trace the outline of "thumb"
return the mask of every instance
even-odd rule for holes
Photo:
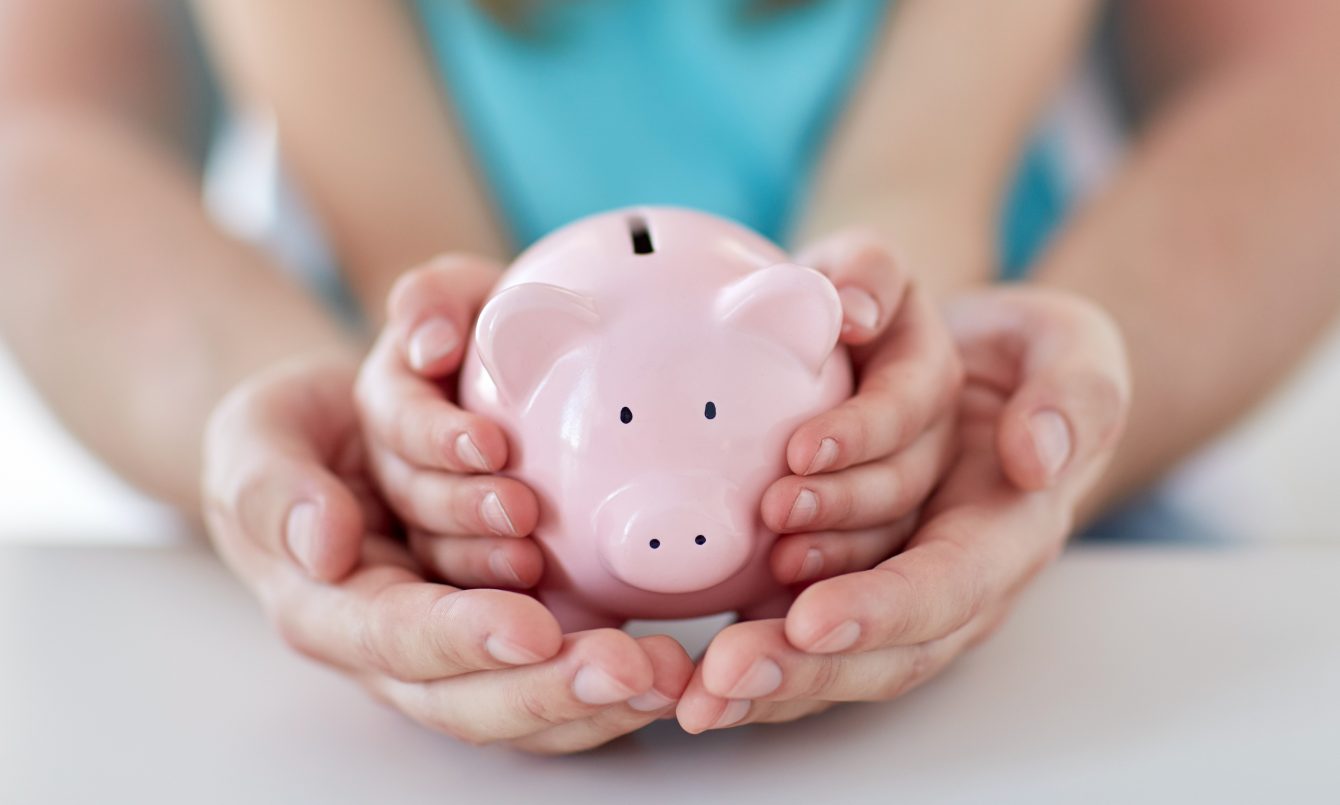
[[[340,579],[354,567],[360,554],[365,522],[363,510],[352,490],[333,471],[347,445],[355,444],[349,368],[341,366],[317,367],[297,364],[269,370],[239,386],[219,404],[207,428],[204,446],[203,498],[212,537],[225,558],[241,556],[234,541],[251,544],[274,556],[288,556],[313,577],[329,581]]]
[[[1085,476],[1100,468],[1112,451],[1124,425],[1130,397],[1130,377],[1124,346],[1117,326],[1105,312],[1086,300],[1058,291],[1025,288],[988,291],[954,305],[950,321],[964,349],[983,348],[1015,354],[1014,382],[997,426],[997,451],[1006,476],[1019,488],[1031,491],[1050,487],[1065,476]]]

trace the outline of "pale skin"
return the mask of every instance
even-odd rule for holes
[[[10,2],[0,50],[0,242],[6,243],[0,323],[7,343],[69,426],[129,478],[192,511],[200,509],[199,472],[214,542],[295,646],[348,672],[415,719],[473,741],[504,741],[539,752],[574,751],[601,743],[674,711],[689,730],[795,718],[839,700],[887,698],[928,677],[1001,620],[1014,593],[1059,550],[1074,523],[1147,480],[1264,394],[1333,314],[1339,246],[1326,218],[1340,198],[1336,103],[1324,82],[1336,49],[1315,9],[1299,5],[1280,26],[1250,26],[1186,71],[1218,78],[1170,103],[1111,192],[1076,221],[1038,267],[1038,282],[1070,290],[963,293],[989,276],[991,221],[1013,148],[1084,28],[1080,4],[1035,4],[994,21],[940,3],[908,4],[890,32],[909,46],[886,47],[831,145],[802,239],[831,256],[825,269],[876,299],[875,325],[845,335],[875,342],[915,310],[898,290],[915,273],[920,294],[944,302],[967,381],[957,425],[963,448],[915,534],[886,523],[903,510],[876,495],[847,495],[865,509],[832,506],[872,463],[894,462],[944,417],[929,416],[864,454],[851,434],[889,427],[888,410],[870,396],[797,432],[787,456],[802,474],[830,437],[837,456],[813,481],[818,517],[778,545],[773,567],[791,581],[820,553],[814,580],[880,562],[903,538],[911,547],[874,569],[812,584],[786,618],[738,625],[720,634],[697,670],[676,644],[604,630],[564,638],[544,609],[526,596],[425,582],[427,570],[452,571],[461,582],[522,587],[538,569],[524,567],[527,492],[472,470],[502,466],[505,448],[438,398],[397,448],[365,387],[363,434],[352,401],[362,336],[345,332],[256,252],[221,235],[201,212],[190,173],[176,165],[182,110],[160,86],[171,55],[140,42],[156,25],[149,2]],[[403,281],[429,283],[449,268],[455,282],[426,309],[396,309],[370,364],[405,381],[450,374],[492,263],[507,254],[439,93],[428,78],[409,24],[386,4],[205,3],[212,44],[238,98],[275,110],[300,179],[340,251],[351,284],[374,322],[401,271],[442,252],[482,255],[431,264]],[[403,547],[387,539],[367,455],[410,457],[467,502]],[[762,515],[782,530],[803,480],[793,475],[771,489]],[[309,93],[349,61],[348,40],[378,53],[342,77],[339,94]],[[933,45],[964,18],[985,41],[949,52]],[[903,392],[916,400],[938,400],[959,376],[951,370]],[[497,535],[478,505],[494,491],[517,535]],[[487,559],[503,544],[521,563],[521,583],[502,577]],[[1050,410],[1061,416],[1063,437],[1038,441],[1032,416]],[[441,314],[458,329],[444,330],[414,346],[417,327]],[[73,25],[103,46],[68,49],[57,39]],[[874,115],[880,97],[898,97],[903,117]],[[1131,397],[1126,360],[1111,319],[1124,330],[1137,392]],[[57,303],[74,330],[57,331],[44,311]],[[1267,215],[1252,200],[1263,193],[1291,215]],[[1115,444],[1128,397],[1132,402],[1128,439]],[[855,524],[875,537],[822,538]],[[890,140],[922,158],[888,161]],[[441,446],[436,454],[403,456],[407,444]],[[375,163],[384,182],[343,166]],[[1288,60],[1318,60],[1304,76]],[[199,437],[214,410],[204,454]],[[907,76],[942,76],[926,87]],[[466,431],[476,450],[457,450]]]

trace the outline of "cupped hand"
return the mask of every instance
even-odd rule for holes
[[[462,586],[522,589],[534,586],[543,572],[543,556],[529,536],[537,521],[539,505],[533,492],[522,482],[493,474],[508,462],[508,440],[496,423],[455,405],[456,378],[475,319],[503,267],[482,257],[455,254],[442,256],[402,276],[388,297],[386,324],[360,370],[355,395],[366,437],[369,465],[387,502],[408,527],[410,550],[434,576]]]
[[[661,636],[636,639],[610,628],[565,635],[542,604],[525,594],[493,589],[466,590],[425,581],[422,568],[403,544],[385,536],[391,520],[373,492],[353,402],[354,368],[344,358],[309,358],[268,370],[239,386],[216,408],[207,431],[203,488],[208,528],[219,553],[256,595],[286,641],[310,657],[343,671],[377,696],[423,724],[474,743],[504,742],[536,752],[571,752],[595,746],[636,729],[671,711],[691,672],[693,664],[678,643]]]
[[[1027,288],[987,290],[955,301],[948,315],[968,374],[959,409],[959,453],[904,550],[870,569],[816,582],[803,592],[784,618],[740,623],[723,630],[710,645],[676,711],[681,722],[691,733],[753,722],[787,721],[819,711],[839,701],[892,699],[935,675],[966,649],[990,634],[1004,620],[1016,595],[1059,553],[1072,529],[1075,509],[1101,476],[1118,442],[1129,401],[1129,373],[1121,336],[1109,317],[1091,304],[1063,293]]]

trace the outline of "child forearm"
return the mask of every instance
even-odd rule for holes
[[[1023,4],[988,4],[955,1],[899,3],[887,23],[883,39],[820,164],[812,199],[796,235],[798,244],[854,224],[882,233],[921,281],[937,297],[963,285],[987,280],[993,268],[997,212],[1016,160],[1039,111],[1083,41],[1094,6],[1088,2],[1053,1]]]

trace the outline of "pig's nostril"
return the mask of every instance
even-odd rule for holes
[[[650,548],[654,549],[658,549],[661,543],[659,539],[654,538],[649,541]]]
[[[701,534],[696,536],[694,541],[697,545],[701,545],[705,544],[706,540],[705,536]]]

